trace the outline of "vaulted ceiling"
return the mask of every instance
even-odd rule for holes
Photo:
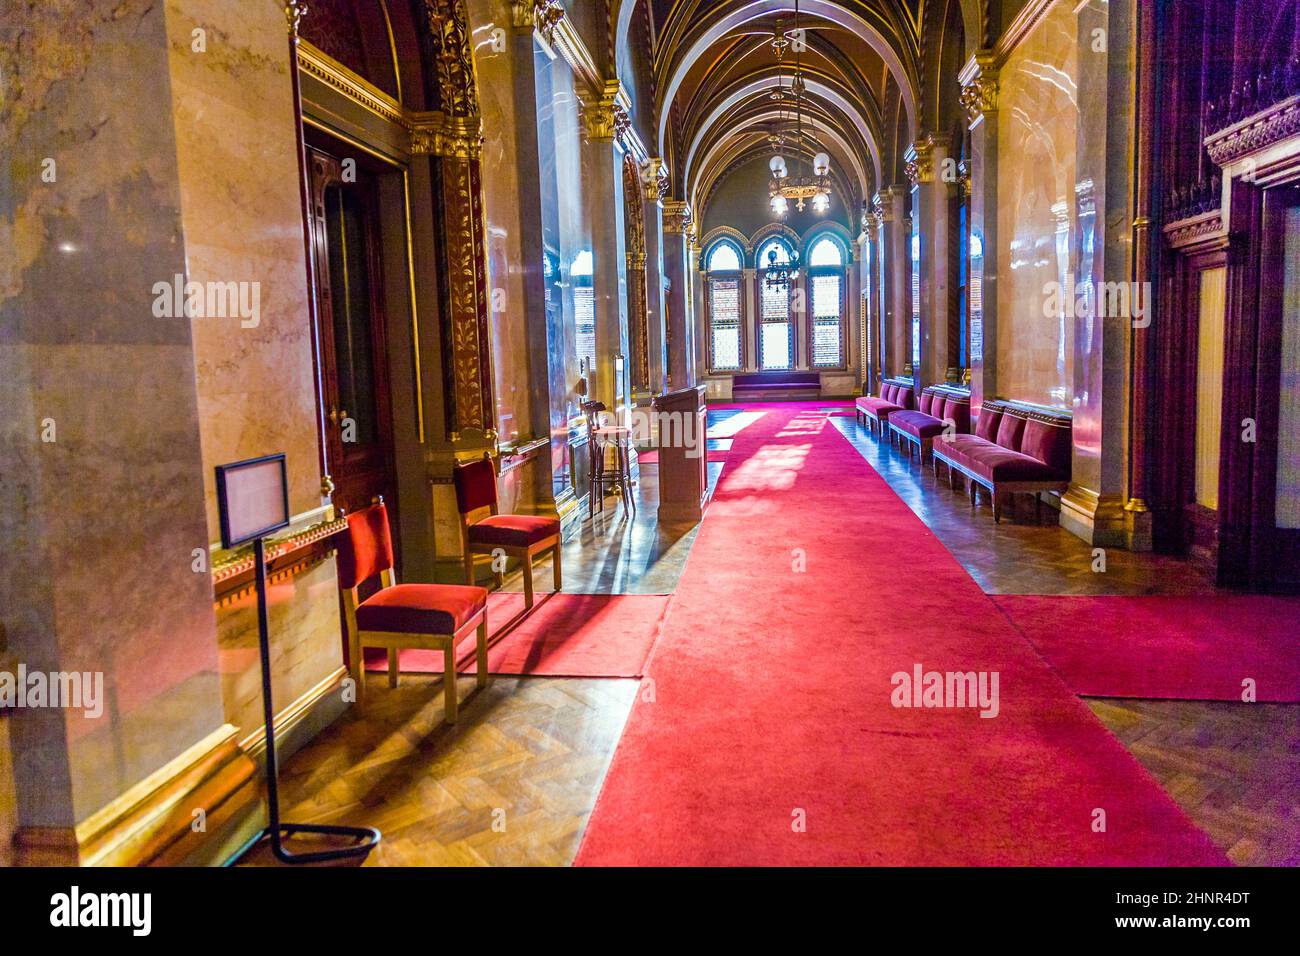
[[[720,183],[732,172],[773,151],[772,134],[785,135],[784,155],[791,160],[794,120],[788,95],[797,55],[789,48],[779,59],[771,41],[779,33],[797,29],[807,41],[797,58],[806,86],[803,114],[806,156],[823,150],[831,156],[836,190],[853,208],[832,211],[837,220],[854,223],[861,203],[883,186],[901,178],[903,149],[917,137],[932,112],[925,93],[940,81],[924,67],[938,45],[957,49],[965,59],[963,16],[976,18],[987,0],[623,0],[619,13],[619,40],[625,39],[632,14],[650,17],[657,142],[649,145],[668,161],[674,197],[689,201],[700,216]],[[783,102],[771,97],[779,83],[788,96]],[[943,57],[951,73],[952,54]]]

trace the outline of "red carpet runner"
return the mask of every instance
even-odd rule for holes
[[[493,592],[488,598],[489,645],[489,672],[496,674],[579,677],[640,677],[662,625],[669,598],[664,595],[598,595],[545,592],[551,582],[548,569],[538,577],[539,590],[533,610],[525,615],[523,594],[508,592]],[[399,666],[402,673],[443,673],[442,651],[407,649],[399,653]],[[471,635],[458,646],[460,673],[474,672],[475,642]],[[387,672],[387,658],[384,649],[374,648],[366,650],[366,670]]]
[[[576,861],[583,865],[800,865],[1223,864],[1226,859],[1064,685],[920,521],[826,419],[825,403],[773,409],[738,435],[675,595],[643,684]],[[993,719],[967,708],[892,707],[892,674],[925,671],[998,671],[1000,708]]]
[[[1173,596],[999,596],[993,599],[1078,695],[1090,696],[1242,701],[1244,680],[1251,680],[1256,702],[1300,702],[1300,599],[1255,595]]]

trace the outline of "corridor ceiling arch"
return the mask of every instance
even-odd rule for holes
[[[684,181],[689,189],[693,181],[694,161],[695,156],[721,119],[736,105],[761,94],[773,86],[770,79],[760,77],[735,90],[713,108],[700,126],[687,151],[684,167]],[[874,169],[876,183],[881,182],[881,162],[876,138],[861,110],[838,90],[817,79],[805,76],[807,91],[835,107],[851,122],[866,148]],[[858,169],[861,186],[865,196],[868,186],[859,163]],[[732,134],[746,127],[727,131]],[[835,132],[818,128],[818,132]]]
[[[662,94],[659,108],[657,144],[661,155],[666,155],[670,114],[675,99],[692,67],[719,41],[733,31],[761,18],[779,14],[793,16],[795,8],[794,0],[751,0],[717,13],[706,28],[693,28],[694,39],[687,50],[679,55],[671,44],[657,53],[656,60]],[[905,63],[896,43],[908,52],[907,61],[915,62],[914,39],[895,36],[893,43],[874,25],[846,5],[830,0],[800,0],[799,7],[802,16],[822,19],[850,31],[867,43],[881,59],[899,88],[911,138],[916,138],[918,117],[914,71]],[[674,7],[674,16],[680,8]]]

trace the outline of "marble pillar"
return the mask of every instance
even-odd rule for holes
[[[912,180],[912,207],[920,242],[920,274],[921,362],[915,376],[918,387],[946,382],[948,368],[957,364],[955,343],[950,342],[950,315],[955,278],[950,275],[951,245],[954,241],[949,214],[949,202],[956,183],[955,176],[944,175],[956,165],[946,162],[949,158],[949,138],[932,134],[910,146],[905,155],[909,175]]]
[[[1132,110],[1131,7],[1127,2],[1081,4],[1074,15],[1078,70],[1078,123],[1075,152],[1074,233],[1071,243],[1073,273],[1078,287],[1087,288],[1086,307],[1077,312],[1073,326],[1073,462],[1071,486],[1062,499],[1061,525],[1094,545],[1124,547],[1130,538],[1126,531],[1129,355],[1132,330],[1150,319],[1134,313],[1150,306],[1150,291],[1130,291],[1126,309],[1120,296],[1109,296],[1104,290],[1126,285],[1131,277]],[[1105,52],[1097,51],[1094,38],[1100,34],[1109,37]]]
[[[907,220],[908,188],[899,184],[885,188],[879,196],[881,267],[883,294],[882,312],[885,349],[884,370],[886,377],[901,376],[911,361],[912,350],[911,331],[911,278],[910,232]]]
[[[591,232],[594,295],[596,362],[588,396],[604,403],[612,416],[630,404],[629,390],[631,359],[628,334],[626,237],[623,218],[623,152],[618,140],[628,116],[619,102],[621,91],[619,81],[608,82],[601,99],[584,103],[583,192],[589,201],[587,211]],[[621,375],[616,363],[622,359]]]
[[[224,723],[211,580],[204,563],[209,542],[203,478],[205,467],[195,375],[194,331],[182,305],[161,298],[157,289],[189,275],[169,60],[168,7],[145,0],[97,0],[91,4],[43,3],[0,16],[0,45],[25,52],[8,63],[6,120],[0,130],[0,192],[5,198],[0,224],[0,300],[0,454],[6,477],[0,484],[0,606],[10,653],[31,672],[78,672],[103,681],[97,707],[18,709],[9,720],[20,830],[67,832],[133,786],[220,730]],[[239,315],[201,320],[239,326]],[[288,49],[282,19],[275,38]]]
[[[677,199],[664,204],[664,274],[667,281],[667,324],[668,390],[676,390],[694,385],[695,377],[693,330],[691,324],[691,301],[689,253],[691,214],[688,204]]]
[[[967,113],[971,138],[969,304],[971,396],[972,414],[976,415],[984,400],[998,397],[997,368],[997,285],[999,245],[997,205],[998,166],[998,76],[992,51],[982,50],[977,53],[959,75],[963,84],[962,101]]]
[[[529,392],[527,434],[530,439],[549,438],[549,447],[532,459],[528,481],[532,488],[527,510],[554,516],[576,511],[566,472],[567,451],[566,372],[562,357],[567,349],[563,324],[548,306],[543,191],[543,154],[554,157],[553,132],[539,125],[539,101],[551,95],[539,83],[555,58],[538,46],[531,17],[515,20],[509,48],[509,79],[511,95],[508,109],[485,124],[485,150],[491,149],[499,126],[513,131],[515,151],[499,160],[512,164],[516,191],[502,195],[489,191],[485,197],[490,231],[513,230],[519,258],[503,264],[518,283],[518,298],[513,307],[522,315],[525,332],[525,356],[495,354],[494,360]],[[482,70],[479,78],[490,79]]]

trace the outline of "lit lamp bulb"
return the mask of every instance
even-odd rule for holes
[[[772,157],[770,164],[771,171],[774,177],[779,179],[785,177],[787,171],[786,164],[782,156],[777,155]]]
[[[772,212],[777,215],[784,215],[788,209],[788,204],[786,198],[779,194],[772,197],[771,202]]]
[[[830,165],[830,159],[827,153],[823,152],[819,152],[814,158],[814,171],[817,176],[824,176],[829,173]]]
[[[825,193],[818,193],[813,197],[812,204],[815,211],[819,213],[825,213],[829,207],[829,196]]]

